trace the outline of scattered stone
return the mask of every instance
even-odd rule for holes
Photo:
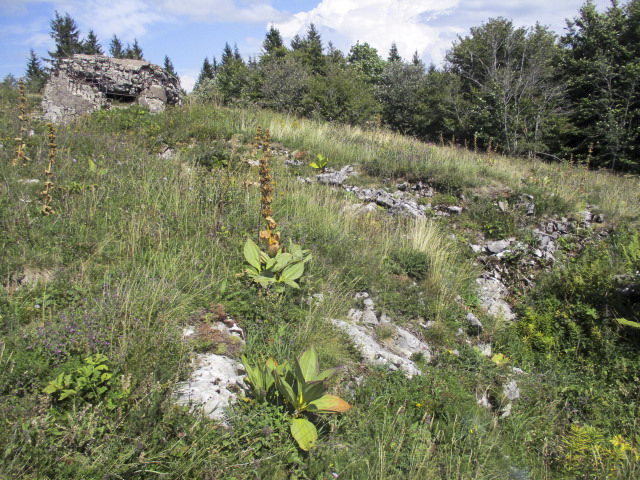
[[[331,321],[334,325],[342,330],[349,336],[361,353],[364,359],[374,364],[381,365],[386,365],[392,370],[396,370],[400,367],[409,377],[422,374],[422,371],[417,367],[413,361],[398,355],[381,346],[364,327],[333,318]]]
[[[40,183],[40,180],[38,179],[20,179],[19,178],[18,183],[23,184],[35,184]]]
[[[346,165],[339,171],[333,171],[326,173],[316,175],[316,181],[323,184],[334,186],[342,186],[345,180],[350,176],[355,175],[355,171],[350,165]]]
[[[486,391],[479,400],[478,398],[477,404],[485,408],[490,409],[491,407],[488,394]]]
[[[310,184],[313,181],[308,177],[305,178],[299,176],[295,179],[300,183]]]
[[[462,211],[462,207],[456,206],[448,206],[447,209],[448,212],[452,214],[460,214]]]
[[[363,316],[364,312],[360,310],[354,309],[350,309],[347,315],[348,318],[354,322],[360,322]]]
[[[421,353],[426,361],[430,361],[432,356],[429,347],[410,332],[396,325],[396,334],[394,347],[402,352],[405,356],[409,357],[414,354]]]
[[[473,313],[469,312],[466,316],[466,320],[468,321],[470,325],[477,328],[479,332],[482,331],[483,327],[482,323],[479,320]]]
[[[409,185],[405,182],[406,183],[398,184],[396,187],[399,191],[404,192],[407,190],[408,186]]]
[[[507,403],[507,404],[501,411],[500,417],[502,418],[506,418],[510,416],[512,408],[512,403]]]
[[[377,210],[377,205],[374,203],[366,203],[368,204],[361,205],[357,208],[356,213],[356,214],[363,215],[371,213]]]
[[[175,150],[169,146],[165,146],[161,152],[159,153],[159,157],[163,159],[168,160],[172,159],[175,155]]]
[[[531,216],[535,215],[535,204],[533,203],[526,203],[525,202],[524,207],[526,210],[526,214],[527,216]]]
[[[491,315],[495,317],[501,316],[510,321],[515,319],[515,314],[512,313],[510,306],[502,299],[509,293],[504,284],[495,278],[485,278],[481,277],[476,280],[480,287],[478,294],[480,305]]]
[[[285,160],[284,163],[285,166],[291,167],[295,167],[304,166],[305,164],[306,163],[300,160]]]
[[[506,240],[501,240],[497,241],[489,242],[486,246],[487,249],[490,253],[495,254],[502,252],[508,248],[511,242],[512,241]]]
[[[479,253],[482,251],[482,247],[479,245],[469,244],[470,247],[474,253]]]
[[[396,202],[396,201],[389,193],[382,191],[380,191],[376,197],[376,203],[381,206],[389,209],[394,207]]]
[[[377,325],[378,324],[378,320],[373,310],[366,309],[363,313],[361,317],[361,322],[365,324],[373,325]]]
[[[521,395],[519,389],[515,380],[511,379],[508,383],[504,385],[503,392],[506,398],[512,401],[516,400]]]
[[[487,357],[491,357],[492,355],[492,347],[490,343],[479,343],[475,346],[480,352],[483,355]]]

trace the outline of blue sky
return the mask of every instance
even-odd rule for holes
[[[39,56],[44,56],[53,45],[49,35],[50,23],[56,10],[61,14],[68,12],[76,21],[83,36],[93,28],[106,52],[112,34],[117,34],[125,43],[137,38],[148,61],[161,64],[166,54],[171,58],[185,88],[191,89],[205,57],[219,57],[225,42],[236,43],[244,57],[259,55],[264,36],[271,23],[278,27],[287,42],[297,33],[304,34],[309,23],[315,23],[326,45],[329,40],[346,53],[356,41],[369,42],[385,58],[392,42],[396,41],[401,55],[409,59],[417,49],[425,62],[441,63],[444,54],[458,35],[466,35],[471,27],[500,16],[511,19],[518,26],[532,26],[537,21],[563,34],[566,19],[575,17],[584,0],[335,0],[284,0],[280,1],[242,0],[0,0],[0,79],[10,73],[21,77],[29,56],[29,49],[34,48]],[[610,0],[594,0],[601,12],[610,4]]]

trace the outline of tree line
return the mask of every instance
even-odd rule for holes
[[[357,42],[346,55],[329,43],[325,46],[315,26],[311,24],[304,36],[296,35],[286,47],[279,31],[272,26],[266,34],[260,56],[245,61],[237,49],[225,44],[220,60],[205,58],[195,89],[197,96],[225,104],[255,105],[293,114],[352,124],[381,124],[403,133],[434,142],[445,141],[480,149],[490,149],[508,154],[542,158],[552,161],[588,162],[591,167],[640,172],[640,124],[640,0],[620,4],[614,0],[605,12],[598,12],[594,4],[588,1],[568,23],[566,33],[561,37],[538,23],[532,28],[517,27],[509,20],[502,18],[491,19],[456,40],[446,54],[443,68],[425,67],[416,52],[410,60],[402,59],[394,43],[385,60],[367,43]]]
[[[76,22],[68,13],[61,15],[56,11],[55,16],[50,23],[50,35],[55,43],[55,48],[47,53],[50,58],[40,59],[32,48],[25,72],[25,77],[28,89],[33,92],[38,92],[42,90],[51,69],[55,69],[56,62],[64,58],[68,58],[76,54],[99,55],[104,55],[105,53],[94,31],[90,29],[86,37],[81,39],[81,34]],[[128,42],[126,46],[114,33],[109,43],[109,53],[112,58],[144,60],[143,50],[136,38],[131,46]],[[165,55],[164,66],[171,74],[178,76],[169,57]],[[44,68],[42,60],[50,66]]]

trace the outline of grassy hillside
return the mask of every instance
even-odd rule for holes
[[[637,478],[640,457],[638,323],[640,180],[576,166],[549,164],[423,143],[382,130],[366,130],[297,119],[263,111],[222,109],[209,105],[186,105],[155,116],[134,108],[99,112],[57,131],[51,207],[57,212],[48,216],[40,214],[49,146],[45,124],[29,119],[28,163],[12,166],[18,123],[16,93],[4,91],[0,100],[0,279],[0,478],[342,478],[346,479]],[[308,452],[299,449],[289,430],[290,410],[282,400],[264,403],[242,393],[223,424],[175,403],[176,385],[189,377],[195,353],[225,353],[235,358],[291,360],[312,345],[318,352],[322,368],[342,367],[329,382],[329,390],[353,405],[345,414],[308,416],[319,429],[318,444]],[[258,286],[247,277],[243,248],[247,237],[257,242],[262,225],[258,168],[247,163],[260,157],[252,145],[257,126],[270,130],[272,141],[273,215],[285,246],[295,241],[313,254],[297,289],[286,286],[283,294]],[[540,261],[523,270],[531,256],[515,253],[500,259],[510,291],[508,301],[519,316],[514,323],[487,314],[479,305],[476,280],[486,268],[468,244],[511,237],[535,248],[532,230],[560,217],[578,221],[586,208],[603,220],[560,240],[554,263]],[[358,349],[328,319],[346,319],[350,308],[358,308],[354,295],[366,290],[379,311],[429,344],[433,359],[412,357],[424,374],[412,377],[364,362]],[[396,184],[422,182],[434,188],[433,205],[460,205],[463,213],[442,218],[431,211],[421,220],[389,215],[382,207],[362,216],[352,205],[360,201],[347,190],[297,180],[316,174],[308,164],[320,152],[336,170],[349,163],[359,174],[346,182],[360,187],[396,189]],[[215,336],[183,340],[183,326],[215,323],[229,315],[245,332],[246,345],[241,352]],[[515,377],[520,392],[507,417],[504,385]],[[484,323],[481,332],[473,331],[464,317],[471,311]],[[519,206],[520,198],[533,199],[535,214],[526,216]],[[296,166],[284,165],[289,156],[304,162]],[[494,348],[490,357],[479,352],[488,343]],[[309,301],[313,294],[323,294],[324,302]],[[382,343],[387,335],[381,327],[375,332]],[[162,157],[168,146],[175,155]]]

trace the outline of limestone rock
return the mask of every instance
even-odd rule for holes
[[[225,409],[230,405],[240,391],[246,387],[243,381],[245,371],[242,364],[231,358],[225,356],[213,354],[200,354],[194,359],[195,369],[188,381],[180,384],[176,392],[178,404],[191,406],[193,408],[202,408],[207,416],[214,419],[224,421],[226,417]]]
[[[42,104],[45,120],[63,124],[68,123],[75,118],[103,108],[109,108],[114,100],[124,103],[137,103],[155,113],[164,110],[165,106],[179,104],[182,96],[179,79],[161,67],[143,60],[117,59],[104,56],[79,54],[72,57],[59,60],[56,68],[52,73],[45,86]]]

